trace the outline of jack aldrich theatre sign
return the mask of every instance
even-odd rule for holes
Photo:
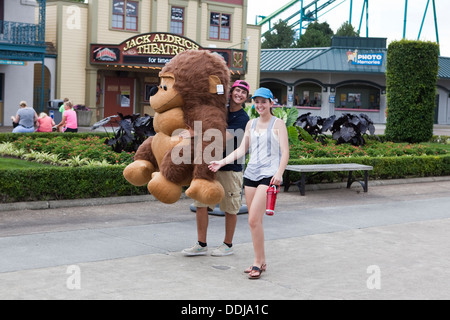
[[[90,44],[90,56],[91,64],[116,65],[133,66],[162,67],[173,58],[177,54],[187,50],[204,50],[201,46],[189,39],[184,37],[168,33],[146,33],[130,38],[117,45]],[[245,50],[215,49],[210,51],[216,52],[223,56],[230,69],[237,71],[244,72],[245,68],[246,54]]]

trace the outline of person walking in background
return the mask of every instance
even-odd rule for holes
[[[242,177],[243,166],[240,162],[236,161],[224,167],[217,173],[217,180],[223,185],[225,192],[225,196],[219,206],[220,210],[225,212],[225,237],[222,245],[212,251],[211,255],[216,256],[224,256],[233,254],[232,242],[237,222],[237,214],[239,213],[242,203],[242,199],[241,195],[242,191],[243,175]],[[247,82],[238,79],[233,85],[231,89],[227,120],[228,125],[226,134],[227,146],[229,141],[233,143],[233,151],[239,146],[239,135],[241,139],[249,118],[243,107],[249,95],[249,86]],[[194,204],[196,207],[197,229],[198,241],[194,246],[183,250],[182,253],[188,256],[199,255],[205,255],[207,252],[207,230],[209,221],[208,212],[208,206],[196,201]],[[228,155],[224,152],[224,156]]]
[[[12,132],[15,133],[25,133],[34,132],[35,128],[34,127],[35,122],[37,122],[38,118],[37,114],[36,114],[35,110],[27,105],[26,101],[21,101],[16,116],[12,117],[13,123],[18,124],[14,128]]]
[[[244,174],[245,195],[249,213],[248,219],[252,237],[254,252],[254,260],[252,266],[244,271],[249,274],[249,279],[258,279],[267,268],[264,245],[264,239],[263,220],[265,211],[266,199],[266,192],[269,185],[281,185],[283,174],[289,159],[289,146],[287,130],[285,123],[271,114],[271,109],[274,104],[272,92],[266,88],[258,88],[252,97],[255,103],[255,108],[260,117],[249,121],[246,127],[244,138],[239,147],[232,153],[225,158],[219,161],[212,161],[209,166],[209,169],[216,172],[222,167],[245,155],[248,149],[250,153],[250,158]]]
[[[70,132],[74,133],[78,132],[77,121],[77,117],[76,112],[72,109],[72,104],[69,100],[64,103],[65,112],[64,110],[63,116],[61,121],[57,126],[58,131],[63,132]]]
[[[52,132],[53,126],[55,126],[55,123],[52,118],[48,116],[45,112],[43,112],[39,114],[39,117],[37,123],[37,127],[36,132]]]

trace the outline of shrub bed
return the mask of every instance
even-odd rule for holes
[[[106,167],[79,167],[75,168],[67,167],[53,167],[37,169],[18,169],[0,170],[0,202],[38,201],[51,200],[94,198],[116,196],[140,195],[148,194],[147,187],[135,187],[128,183],[123,177],[123,166],[110,166]]]
[[[51,166],[47,168],[31,169],[10,169],[0,170],[0,201],[5,202],[75,199],[148,194],[147,187],[135,187],[129,184],[123,177],[123,170],[126,164],[131,161],[133,154],[126,153],[120,154],[114,153],[111,148],[103,144],[106,134],[51,134],[0,134],[0,142],[11,142],[30,151],[53,152],[57,150],[71,156],[77,152],[78,156],[98,157],[101,162],[111,152],[113,165],[94,167],[67,167]],[[374,166],[374,170],[370,174],[370,179],[395,179],[400,178],[450,175],[449,137],[435,137],[433,144],[404,144],[380,143],[375,140],[369,139],[365,147],[356,147],[349,145],[337,145],[329,140],[324,147],[319,143],[309,143],[301,141],[291,146],[291,155],[289,164],[312,164],[345,163],[352,162]],[[347,173],[330,172],[317,175],[308,175],[308,183],[346,181]],[[291,181],[299,180],[299,174],[289,172]]]

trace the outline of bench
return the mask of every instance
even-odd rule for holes
[[[352,163],[343,163],[341,164],[326,164],[304,165],[287,165],[284,177],[284,191],[287,192],[291,184],[294,184],[298,186],[301,195],[304,196],[305,195],[305,191],[306,173],[315,172],[347,171],[349,172],[347,184],[347,188],[350,188],[353,182],[358,181],[363,188],[364,192],[368,192],[368,171],[373,170],[372,166],[358,164]],[[301,174],[301,179],[295,182],[291,182],[289,176],[289,171],[300,172]],[[359,181],[354,179],[352,175],[353,171],[364,171],[364,181]]]

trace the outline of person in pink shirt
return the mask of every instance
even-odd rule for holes
[[[54,125],[55,127],[55,123],[52,118],[48,116],[45,112],[43,112],[39,114],[39,118],[37,122],[38,129],[37,127],[36,132],[52,132],[52,129]]]
[[[62,120],[57,126],[58,131],[65,132],[71,132],[75,133],[78,132],[77,123],[77,116],[76,112],[72,109],[72,104],[69,100],[64,103],[64,108],[65,110],[63,114]]]

